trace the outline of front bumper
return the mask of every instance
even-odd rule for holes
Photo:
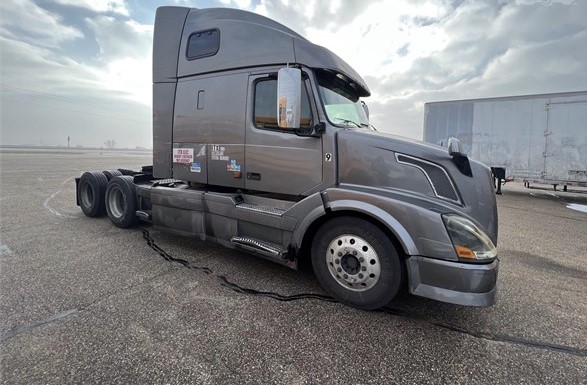
[[[411,256],[406,260],[409,282],[409,289],[412,294],[444,302],[467,306],[489,306],[495,303],[497,291],[496,285],[497,279],[499,259],[487,264],[471,264],[441,260],[417,256]]]

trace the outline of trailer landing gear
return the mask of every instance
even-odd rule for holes
[[[505,168],[499,167],[491,167],[491,170],[493,175],[494,181],[494,185],[496,189],[496,194],[498,195],[502,195],[501,187],[502,185],[502,181],[506,181],[505,172]]]

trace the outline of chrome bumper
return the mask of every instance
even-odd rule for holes
[[[444,302],[467,306],[489,306],[495,303],[497,291],[496,285],[497,279],[499,260],[497,259],[488,264],[470,264],[440,260],[417,256],[412,256],[406,260],[409,283],[409,289],[412,294]]]

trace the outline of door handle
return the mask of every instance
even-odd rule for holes
[[[260,181],[261,179],[261,174],[259,173],[251,172],[247,172],[246,176],[248,180],[255,180]]]

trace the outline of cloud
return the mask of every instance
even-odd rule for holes
[[[78,7],[85,8],[97,13],[113,13],[122,15],[129,16],[129,11],[126,5],[124,0],[54,0],[59,4]]]
[[[522,6],[517,4],[501,5],[496,1],[395,1],[392,6],[386,2],[343,2],[340,8],[344,11],[331,15],[325,4],[262,0],[256,10],[269,17],[278,19],[313,42],[326,47],[339,55],[363,75],[372,91],[372,97],[368,99],[373,123],[379,130],[422,139],[423,109],[424,103],[430,101],[583,90],[587,89],[587,22],[584,16],[587,12],[587,4],[583,2],[570,5],[563,4]]]
[[[30,2],[24,8],[13,2],[2,2],[3,10],[10,11],[11,18],[25,21],[33,27],[25,36],[12,24],[4,22],[0,33],[2,110],[0,143],[18,143],[47,144],[62,143],[62,138],[71,135],[72,143],[97,146],[110,137],[122,146],[151,146],[150,120],[151,86],[151,52],[152,26],[141,24],[122,15],[112,16],[112,6],[104,7],[102,11],[110,15],[96,15],[84,25],[84,15],[88,12],[80,12],[75,24],[84,29],[85,35],[77,29],[64,25],[64,19]],[[86,45],[95,39],[95,57],[84,57],[79,60],[72,58],[78,56],[69,44],[72,40],[81,41]],[[30,9],[34,10],[33,16],[43,18],[40,24],[28,19]],[[69,21],[73,17],[68,10]]]
[[[502,4],[496,0],[422,0],[372,1],[362,0],[310,1],[278,0],[218,0],[216,4],[244,8],[267,16],[286,25],[315,43],[325,46],[340,56],[362,74],[372,91],[372,97],[368,99],[373,124],[381,131],[422,138],[423,103],[431,101],[582,90],[587,90],[587,2],[520,5],[516,3]],[[155,13],[155,5],[129,4],[122,1],[73,0],[15,1],[5,0],[0,3],[0,37],[2,88],[2,142],[11,135],[21,138],[28,125],[36,127],[41,135],[56,134],[60,139],[71,128],[99,144],[110,137],[122,145],[150,144],[151,60],[152,26],[138,22],[139,14],[146,20]],[[175,0],[177,4],[193,5],[189,0]],[[44,131],[40,129],[44,124],[51,128]],[[210,0],[197,5],[215,3]]]
[[[229,6],[235,6],[241,9],[245,9],[249,7],[251,3],[251,0],[218,0],[223,4]]]
[[[61,42],[81,38],[83,37],[82,32],[70,26],[63,25],[61,17],[46,10],[40,7],[30,0],[4,0],[0,2],[0,34],[4,36],[9,36],[33,43],[37,45],[52,47],[58,46]]]
[[[366,9],[375,3],[383,2],[383,0],[372,1],[364,0],[330,1],[311,0],[309,1],[265,0],[261,0],[253,7],[253,11],[262,15],[267,16],[291,28],[302,35],[306,35],[306,30],[310,28],[315,28],[321,30],[336,30],[352,21]],[[237,5],[237,0],[230,0],[232,5]]]
[[[93,33],[95,39],[99,45],[100,55],[100,59],[105,61],[127,57],[142,57],[150,53],[150,48],[152,43],[153,29],[153,25],[143,25],[133,20],[122,20],[109,16],[99,16],[92,18],[86,18],[86,23]]]
[[[148,105],[151,101],[152,87],[151,65],[153,26],[149,25],[143,25],[133,20],[121,20],[107,16],[101,16],[85,20],[92,31],[99,46],[98,66],[92,67],[92,72],[99,78],[103,87],[128,93],[131,98]]]
[[[128,93],[105,88],[95,69],[58,55],[48,49],[34,46],[25,42],[16,41],[0,37],[0,47],[2,54],[2,65],[0,69],[2,80],[2,99],[0,119],[1,134],[0,143],[59,144],[69,135],[73,136],[72,143],[93,146],[100,145],[106,138],[113,138],[122,146],[150,146],[151,139],[150,122],[150,106],[136,102],[129,98]]]
[[[2,65],[0,69],[3,81],[22,88],[43,90],[59,94],[67,95],[75,84],[76,91],[85,93],[96,88],[99,84],[97,80],[86,67],[66,57],[56,55],[52,50],[36,46],[26,42],[0,37],[0,45],[2,52]]]

